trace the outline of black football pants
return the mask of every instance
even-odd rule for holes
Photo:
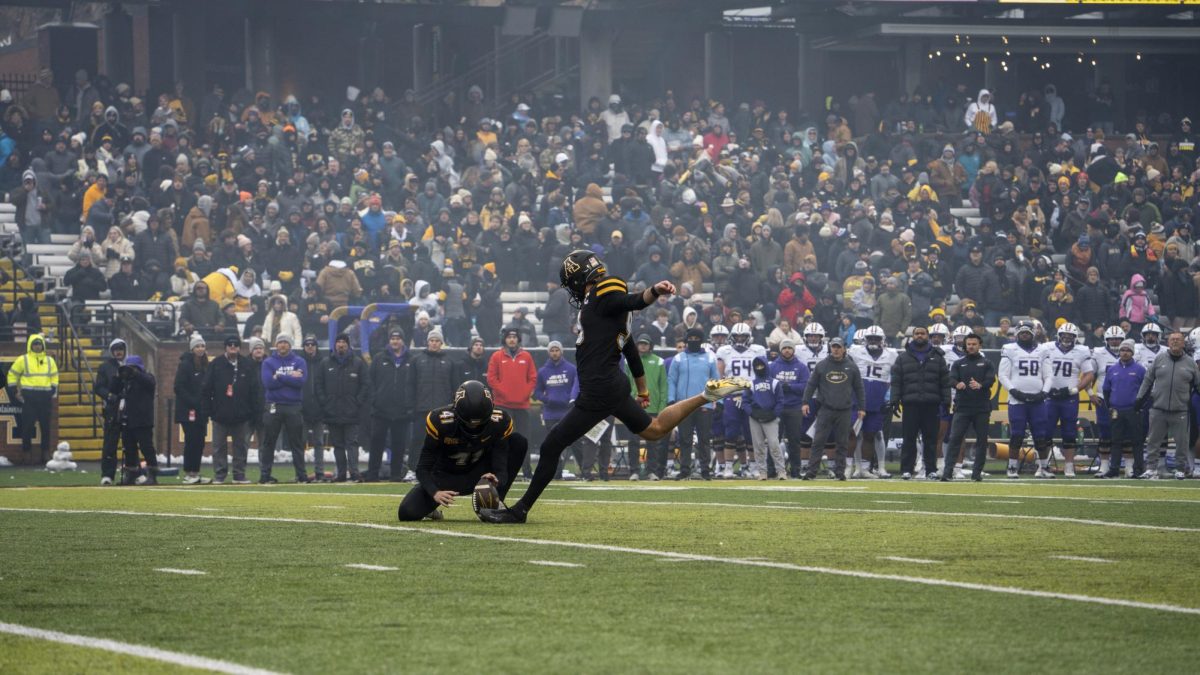
[[[456,491],[460,496],[456,504],[469,506],[472,492],[485,473],[491,472],[492,466],[491,461],[480,461],[468,473],[460,474],[434,473],[438,489]],[[420,483],[413,485],[401,502],[398,509],[398,517],[400,521],[419,521],[437,509],[438,504]],[[528,451],[527,438],[515,432],[508,437],[507,479],[505,483],[497,487],[501,500],[505,498],[519,471]]]

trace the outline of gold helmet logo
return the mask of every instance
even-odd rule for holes
[[[564,268],[567,273],[572,275],[576,273],[581,269],[580,265],[570,258],[565,259],[563,264]]]

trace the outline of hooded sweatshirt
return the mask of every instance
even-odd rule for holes
[[[1156,314],[1156,310],[1144,287],[1145,280],[1141,274],[1134,274],[1131,278],[1129,288],[1122,296],[1119,312],[1120,318],[1127,319],[1132,323],[1140,324],[1149,321],[1150,317]],[[1139,290],[1135,288],[1139,283],[1143,284],[1143,288]]]
[[[795,356],[791,359],[787,359],[780,355],[770,365],[771,376],[781,383],[782,408],[792,410],[799,409],[803,402],[803,395],[809,379],[810,373],[806,364]]]
[[[986,89],[981,89],[976,100],[969,104],[964,115],[964,122],[967,128],[987,134],[997,126],[997,116],[995,108],[991,101],[990,92]],[[981,101],[985,95],[990,99],[986,102]]]
[[[36,391],[57,393],[59,378],[57,365],[53,357],[49,355],[45,339],[40,333],[34,333],[27,338],[27,351],[25,355],[13,361],[7,377],[10,389],[14,387],[21,392]],[[32,347],[39,342],[43,348],[41,352],[34,352]]]
[[[710,351],[703,349],[696,352],[686,350],[677,354],[672,359],[667,374],[668,391],[667,396],[668,403],[683,400],[704,392],[707,381],[719,378],[715,355]],[[714,403],[707,403],[704,407],[710,410],[714,408]]]
[[[743,410],[748,411],[751,417],[760,422],[770,422],[776,420],[782,412],[783,406],[783,384],[772,376],[764,357],[760,356],[753,359],[754,377],[750,388],[742,392]]]
[[[549,358],[537,373],[537,383],[533,394],[534,398],[542,403],[542,417],[545,422],[558,421],[564,417],[572,401],[578,396],[579,386],[576,367],[564,358],[560,358],[557,362]]]
[[[265,399],[268,404],[301,405],[308,374],[308,366],[305,360],[293,350],[286,356],[281,356],[274,352],[264,360],[261,366],[261,376],[265,392]],[[301,372],[301,377],[293,377],[294,372]]]
[[[665,136],[658,133],[665,128],[661,121],[656,120],[652,122],[647,138],[647,141],[654,152],[655,160],[651,168],[655,173],[661,173],[664,169],[669,160]]]

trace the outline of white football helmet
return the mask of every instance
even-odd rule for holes
[[[973,330],[969,326],[963,325],[954,329],[952,335],[954,344],[961,347],[964,343],[966,336],[973,334]]]
[[[811,322],[804,327],[803,332],[806,344],[811,347],[819,347],[825,338],[826,332],[823,326],[816,322]]]
[[[1144,325],[1141,330],[1142,343],[1153,345],[1158,344],[1161,339],[1162,328],[1156,323],[1151,322]]]
[[[736,346],[749,346],[752,340],[752,332],[749,326],[743,322],[739,322],[730,329],[730,342]]]
[[[872,340],[878,340],[881,342],[886,338],[885,334],[882,328],[876,324],[856,332],[856,338],[861,335],[865,344],[870,344]]]
[[[724,324],[716,324],[711,328],[709,336],[711,341],[715,344],[723,344],[727,341],[730,331]]]
[[[1074,323],[1067,322],[1058,328],[1057,335],[1059,342],[1065,346],[1073,346],[1080,337],[1080,331]]]
[[[928,327],[928,332],[932,343],[937,346],[944,345],[946,340],[950,335],[950,330],[944,323],[938,322]]]
[[[1191,330],[1187,337],[1187,346],[1189,349],[1194,351],[1198,347],[1200,347],[1200,326]]]
[[[1120,342],[1126,338],[1126,333],[1120,326],[1114,325],[1106,329],[1104,333],[1104,342],[1111,348],[1117,348]],[[1116,345],[1109,341],[1116,340]]]

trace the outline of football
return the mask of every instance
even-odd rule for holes
[[[495,487],[489,482],[485,480],[476,485],[472,495],[472,505],[475,512],[478,515],[481,509],[495,509],[500,507],[500,499],[499,494]]]

